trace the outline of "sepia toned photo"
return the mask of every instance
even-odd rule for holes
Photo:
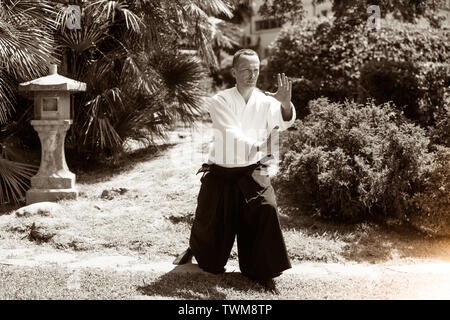
[[[450,1],[446,0],[107,0],[0,0],[0,300],[127,300],[176,301],[163,312],[186,319],[241,316],[275,317],[282,308],[276,301],[450,300]]]

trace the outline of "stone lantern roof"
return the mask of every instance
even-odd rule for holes
[[[77,81],[60,75],[57,72],[57,65],[52,64],[49,68],[49,75],[33,80],[19,84],[19,91],[22,92],[45,91],[54,91],[75,92],[86,91],[86,83]]]

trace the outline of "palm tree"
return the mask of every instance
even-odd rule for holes
[[[240,46],[240,39],[242,38],[243,32],[242,28],[235,24],[215,17],[210,17],[210,21],[213,27],[213,35],[212,33],[213,40],[212,44],[216,57],[219,66],[220,68],[221,62],[221,56],[222,50],[232,50]]]
[[[37,77],[47,72],[46,66],[52,62],[55,44],[52,29],[52,20],[45,17],[54,12],[48,1],[4,0],[0,2],[0,124],[5,124],[14,109],[17,82],[29,80],[34,77]]]
[[[19,82],[43,75],[47,71],[45,66],[55,60],[54,51],[53,23],[51,19],[45,18],[54,13],[49,1],[2,0],[0,4],[0,124],[3,128],[0,132],[0,144],[1,148],[0,161],[0,203],[19,201],[27,187],[31,176],[38,169],[34,166],[11,160],[7,146],[3,142],[5,137],[3,129],[16,108],[17,86]]]
[[[87,83],[88,91],[76,99],[74,124],[70,132],[68,145],[76,149],[79,154],[98,156],[104,154],[119,155],[122,151],[125,140],[129,138],[144,139],[150,144],[156,136],[164,136],[165,131],[177,118],[191,123],[202,106],[202,93],[201,86],[205,75],[203,66],[213,65],[217,63],[211,43],[213,26],[210,16],[223,14],[231,16],[230,6],[222,0],[206,1],[202,0],[154,1],[145,0],[129,1],[112,1],[100,0],[90,3],[82,4],[81,30],[70,30],[64,27],[64,22],[67,17],[65,9],[61,9],[57,19],[59,25],[61,50],[66,54],[68,76]],[[180,52],[183,43],[197,50],[197,57],[188,56]]]
[[[4,124],[17,107],[16,91],[17,83],[46,74],[47,64],[63,60],[62,74],[87,83],[88,92],[77,95],[74,105],[74,123],[68,135],[67,146],[75,149],[83,156],[108,154],[117,155],[122,152],[124,143],[128,138],[144,139],[151,143],[156,136],[163,136],[166,129],[178,118],[191,123],[202,106],[202,82],[205,75],[202,67],[217,64],[211,42],[213,36],[210,16],[220,15],[231,16],[231,5],[225,0],[185,0],[169,1],[161,0],[77,1],[82,10],[80,30],[66,28],[66,19],[70,17],[66,6],[57,1],[43,0],[9,0],[0,2],[0,123]],[[5,151],[0,159],[0,185],[2,189],[0,202],[18,200],[27,186],[27,181],[32,173],[32,168],[5,158],[9,154]],[[197,51],[197,57],[186,56],[179,51],[182,42],[191,44]]]

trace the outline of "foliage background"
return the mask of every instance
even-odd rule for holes
[[[375,220],[381,222],[391,219],[408,223],[419,229],[434,234],[450,234],[449,205],[450,191],[447,184],[450,179],[448,168],[449,148],[432,145],[424,129],[412,123],[399,112],[392,103],[377,105],[372,100],[362,105],[355,102],[330,102],[326,97],[310,102],[310,113],[305,119],[296,121],[294,130],[288,132],[287,139],[282,143],[283,154],[280,165],[280,172],[274,182],[287,203],[300,209],[303,214],[316,215],[341,221]]]
[[[449,235],[450,215],[448,180],[448,152],[450,73],[450,31],[437,28],[425,21],[421,24],[387,18],[381,20],[381,30],[371,29],[355,18],[356,10],[334,18],[304,21],[285,27],[273,45],[267,69],[269,79],[273,79],[277,72],[283,72],[294,79],[293,100],[299,119],[283,147],[285,154],[280,164],[280,174],[275,180],[281,190],[285,190],[286,200],[305,214],[322,216],[342,221],[373,220],[384,222],[395,219],[430,234]],[[267,82],[266,87],[273,90]]]
[[[393,20],[381,20],[381,30],[371,30],[364,24],[350,25],[344,21],[326,21],[306,21],[284,28],[273,46],[267,69],[269,79],[273,79],[278,70],[295,79],[293,101],[302,116],[306,115],[304,110],[309,100],[323,95],[334,101],[342,101],[347,98],[362,102],[368,97],[375,97],[379,104],[400,97],[396,104],[399,108],[403,106],[405,98],[410,100],[411,117],[425,124],[434,121],[434,113],[439,113],[443,105],[435,102],[444,100],[444,89],[450,78],[450,70],[448,64],[450,60],[450,31]],[[377,96],[375,91],[380,92],[382,96]],[[433,106],[426,100],[432,100]],[[266,87],[271,86],[267,82]]]

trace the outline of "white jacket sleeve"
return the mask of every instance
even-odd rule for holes
[[[282,116],[281,107],[281,103],[275,99],[271,97],[268,98],[272,101],[270,101],[269,114],[268,121],[268,125],[269,133],[274,127],[278,126],[279,127],[279,131],[283,131],[290,127],[295,122],[296,116],[296,112],[294,106],[291,101],[292,113],[292,118],[287,121],[284,121]]]

